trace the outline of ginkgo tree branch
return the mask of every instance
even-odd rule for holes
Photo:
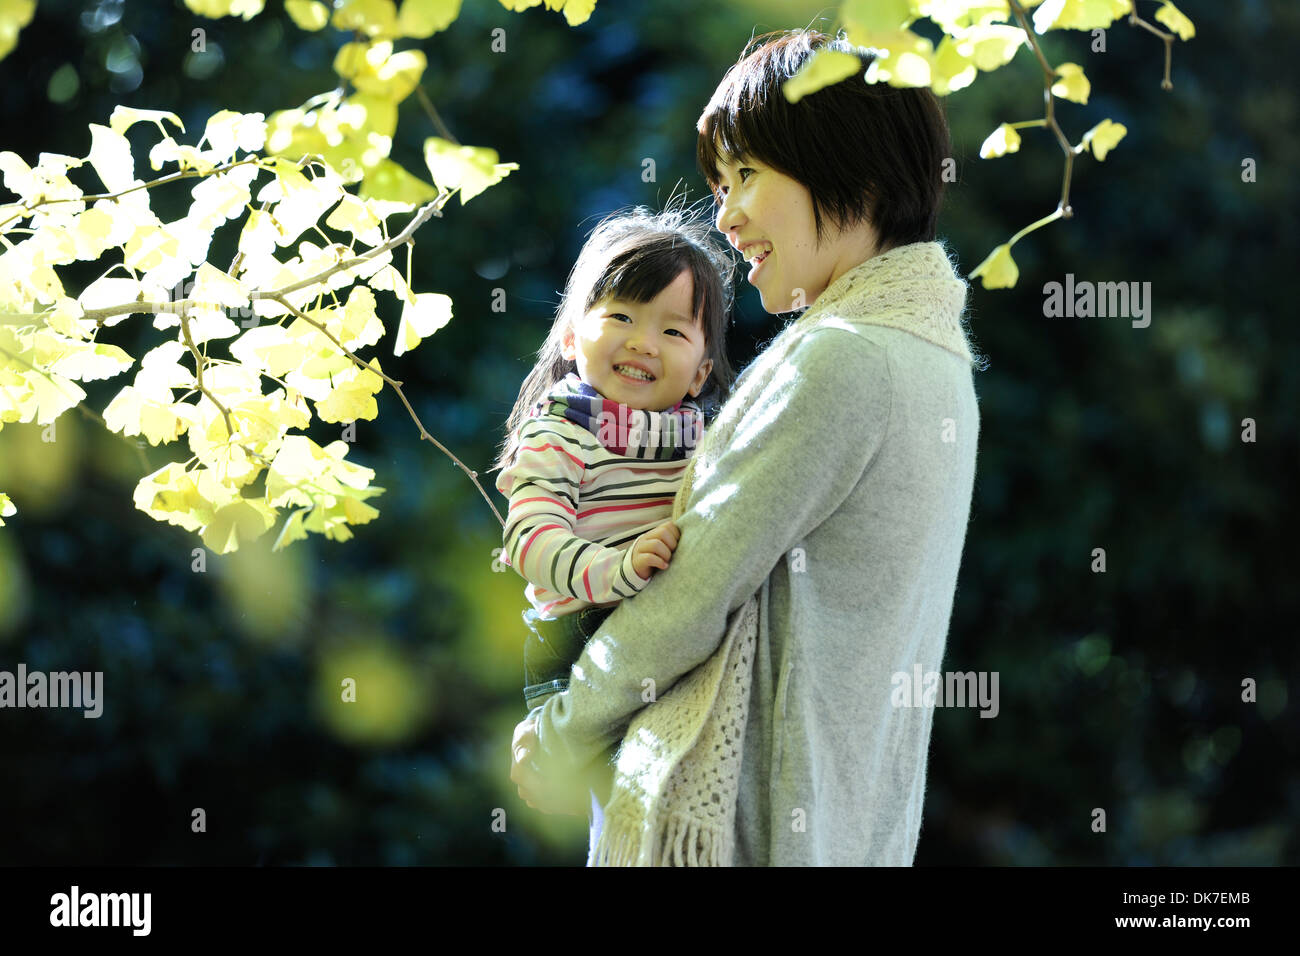
[[[1058,74],[1049,64],[1028,21],[1026,11],[1018,0],[1009,0],[1009,4],[1026,35],[1030,46],[1039,63],[1044,74],[1044,92],[1045,114],[1041,124],[1051,129],[1063,151],[1065,158],[1061,196],[1058,206],[1061,216],[1039,221],[1041,225],[1058,218],[1072,218],[1072,209],[1069,204],[1069,192],[1072,176],[1074,156],[1083,149],[1082,145],[1072,146],[1055,119],[1053,86]]]
[[[18,211],[0,224],[0,228],[17,219],[26,218],[34,213],[39,207],[56,203],[107,200],[114,200],[141,189],[149,189],[185,178],[205,177],[226,171],[250,163],[260,163],[260,156],[249,156],[244,159],[236,161],[205,171],[195,169],[179,171],[149,182],[142,182],[117,192],[57,198],[43,198],[29,205],[22,203],[18,204]]]
[[[1130,25],[1138,26],[1152,33],[1161,39],[1165,47],[1165,60],[1164,75],[1161,85],[1163,90],[1172,90],[1171,69],[1173,34],[1159,29],[1152,24],[1138,16],[1135,4],[1130,14],[1129,21]]]
[[[464,465],[457,456],[435,439],[427,430],[410,404],[401,388],[402,383],[363,360],[345,346],[324,326],[292,305],[287,299],[279,295],[270,296],[301,320],[313,326],[325,335],[360,368],[376,374],[392,387],[418,427],[422,439],[427,440],[433,444],[451,459],[453,463],[466,474],[492,509],[504,528],[504,521],[495,505],[478,480],[477,472]]]

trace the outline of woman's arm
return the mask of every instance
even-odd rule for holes
[[[588,643],[574,669],[568,691],[553,696],[529,715],[537,727],[536,761],[544,774],[566,773],[589,763],[622,735],[632,715],[646,705],[642,695],[649,679],[657,697],[715,652],[725,632],[727,616],[755,593],[784,554],[834,513],[858,482],[889,429],[891,384],[888,361],[883,350],[852,332],[832,328],[815,330],[802,339],[745,416],[710,473],[698,476],[679,522],[681,543],[670,566],[655,576],[656,583],[611,613]]]

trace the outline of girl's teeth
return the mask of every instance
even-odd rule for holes
[[[618,366],[617,370],[630,377],[637,378],[645,381],[649,381],[652,379],[647,374],[635,369],[625,366]]]

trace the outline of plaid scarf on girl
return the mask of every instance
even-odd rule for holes
[[[691,455],[702,438],[704,422],[703,412],[697,403],[684,399],[666,411],[638,409],[606,399],[575,372],[569,372],[529,413],[531,418],[549,414],[563,417],[592,432],[606,449],[619,456],[636,459],[664,461],[685,459]]]

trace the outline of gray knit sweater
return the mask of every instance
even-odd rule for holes
[[[737,382],[737,397],[750,377],[767,384],[747,397],[743,417],[712,471],[698,477],[678,523],[682,539],[670,565],[605,621],[574,667],[570,688],[538,708],[539,763],[550,773],[589,762],[621,738],[650,678],[660,695],[718,649],[729,614],[758,592],[760,621],[737,801],[734,863],[738,865],[911,865],[919,838],[933,709],[891,706],[892,675],[940,670],[970,509],[979,423],[970,354],[960,325],[966,290],[938,243],[917,243],[880,254],[838,279],[803,316],[786,327]]]

